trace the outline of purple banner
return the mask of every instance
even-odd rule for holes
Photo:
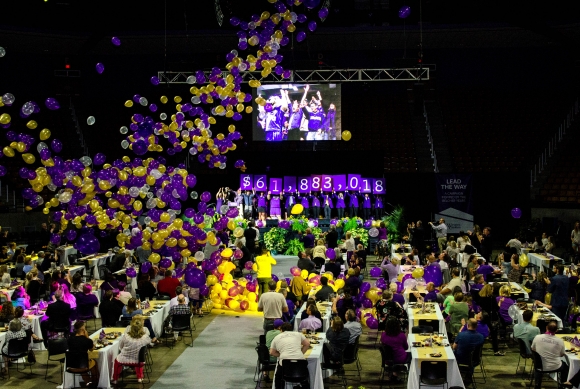
[[[373,179],[371,178],[362,178],[361,181],[360,190],[361,188],[361,193],[371,193],[372,191],[372,187]]]
[[[331,192],[333,189],[333,181],[332,176],[326,175],[322,175],[321,187],[321,191],[326,192]]]
[[[269,181],[269,189],[272,194],[280,194],[283,189],[283,183],[281,178],[270,178]]]
[[[346,175],[334,175],[333,178],[333,189],[336,191],[345,191],[347,187],[346,179]]]
[[[254,175],[254,181],[253,186],[254,190],[259,191],[266,191],[267,189],[267,176],[265,175]]]
[[[318,192],[321,190],[321,186],[322,176],[320,175],[312,175],[311,178],[311,190],[314,191]]]
[[[297,188],[298,186],[298,192],[301,193],[308,193],[311,189],[311,177],[298,177]]]
[[[284,191],[287,193],[291,193],[295,192],[297,188],[296,185],[296,177],[294,176],[284,176],[283,180],[284,184]]]
[[[350,174],[348,175],[347,188],[349,190],[353,190],[357,191],[360,189],[361,185],[361,176],[359,175],[354,174]]]
[[[240,188],[243,190],[251,190],[253,189],[253,185],[252,178],[253,178],[251,174],[241,174],[240,177]]]
[[[373,193],[376,194],[386,194],[385,178],[381,178],[379,179],[373,179]]]

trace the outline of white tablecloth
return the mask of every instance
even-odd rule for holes
[[[322,322],[324,334],[328,330],[332,311],[332,304],[328,305],[327,303],[324,303],[326,307],[326,312],[324,316],[322,316]],[[302,313],[306,308],[306,303],[304,303],[301,308],[296,315],[296,317],[294,321],[294,331],[298,331],[301,320],[301,317]]]
[[[413,291],[413,290],[409,288],[405,288],[403,292],[403,295],[405,299],[405,304],[408,305],[409,301],[409,296]],[[417,286],[416,289],[417,289],[416,292],[418,292],[423,296],[425,296],[427,292],[426,291],[425,286]]]
[[[391,253],[395,253],[400,247],[402,245],[398,244],[391,244]],[[405,253],[410,253],[412,250],[412,248],[410,244],[406,244],[404,245]]]
[[[68,255],[77,253],[77,250],[71,245],[69,246],[62,246],[58,248],[58,249],[60,253],[60,264],[69,265],[68,256]]]
[[[137,281],[137,277],[129,278],[128,276],[128,287],[126,290],[130,292],[134,298],[136,295],[136,290],[138,287]],[[122,269],[114,273],[116,275],[125,274],[126,270],[127,269]],[[128,290],[129,288],[130,286],[130,290]]]
[[[522,293],[525,299],[529,298],[529,295],[523,288],[520,284],[514,282],[510,282],[510,288],[515,289],[516,289],[515,293]],[[493,281],[488,284],[493,285]],[[507,285],[507,280],[505,282]]]
[[[447,334],[445,325],[445,321],[443,317],[438,303],[434,303],[435,313],[439,326],[438,332],[441,333]],[[412,331],[412,327],[419,324],[414,324],[415,318],[415,310],[413,307],[409,307],[406,309],[407,313],[409,322],[409,327],[408,332],[411,333]],[[421,317],[420,319],[431,319],[427,317]]]
[[[65,271],[68,270],[70,271],[70,275],[71,277],[77,272],[83,269],[85,269],[85,267],[80,265],[74,266],[68,266],[68,264],[65,268]],[[43,272],[46,274],[52,273],[52,269],[50,270]]]
[[[580,359],[578,355],[570,353],[565,353],[565,358],[568,363],[569,369],[568,377],[562,377],[562,382],[569,381],[580,369]],[[578,335],[574,334],[566,335],[564,334],[556,334],[555,336],[562,338],[563,337],[574,337]],[[566,349],[570,348],[570,343],[565,342]],[[556,378],[554,374],[554,379]]]
[[[419,355],[422,355],[431,353],[430,347],[412,347],[412,342],[414,342],[416,334],[408,334],[408,342],[412,355],[412,359],[408,377],[408,381],[407,388],[419,388],[419,378],[421,370],[420,367]],[[447,375],[448,387],[457,386],[463,388],[464,386],[460,373],[459,368],[452,349],[450,344],[450,346],[444,348],[447,355],[447,359],[440,358],[438,359],[432,359],[438,361],[447,361]],[[441,388],[434,386],[420,386],[423,388]]]
[[[308,361],[308,368],[310,375],[310,389],[324,389],[323,378],[328,377],[332,375],[332,370],[325,370],[324,375],[321,366],[322,361],[323,363],[323,354],[322,350],[326,337],[325,333],[318,334],[320,339],[320,343],[313,345],[312,351],[310,353],[306,358]],[[275,382],[273,382],[272,389],[276,389],[275,386]]]
[[[549,261],[550,259],[540,254],[536,253],[529,252],[527,254],[529,261],[529,263],[531,263],[539,267],[541,272],[542,270],[543,272],[543,265],[549,266]],[[559,261],[564,261],[560,258],[552,255],[553,254],[549,254],[547,255],[553,257],[554,260]]]
[[[119,352],[119,343],[120,337],[112,341],[112,344],[101,349],[96,352],[98,356],[96,360],[99,370],[100,375],[98,385],[99,388],[111,388],[110,382],[112,378],[114,361]],[[65,362],[64,373],[63,389],[75,387],[80,387],[81,376],[79,375],[75,376],[66,372],[66,364]],[[111,331],[124,333],[125,328],[105,328],[106,333]],[[100,329],[89,337],[94,340],[97,340],[102,329]]]
[[[164,304],[153,316],[147,316],[151,323],[155,334],[160,335],[162,332],[163,327],[163,323],[165,319],[169,314],[170,306],[170,301],[166,300],[150,300],[151,306],[155,306],[157,304]],[[144,309],[144,313],[148,312]]]
[[[114,253],[108,253],[104,254],[99,254],[95,256],[93,255],[84,257],[79,260],[88,260],[89,262],[89,267],[93,267],[93,278],[97,280],[100,279],[99,270],[99,266],[101,265],[105,265],[108,258],[112,257]]]
[[[40,321],[43,315],[28,315],[27,311],[25,311],[25,314],[32,323],[32,332],[40,338],[42,338],[42,333],[40,327]],[[43,343],[31,343],[32,349],[36,351],[41,350],[46,350]],[[6,332],[0,332],[0,346],[3,346]]]

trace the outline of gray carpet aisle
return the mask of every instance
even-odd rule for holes
[[[274,257],[277,262],[277,264],[272,267],[272,274],[279,275],[279,273],[283,273],[284,277],[288,277],[293,278],[290,274],[290,268],[297,265],[298,260],[298,256],[276,255]]]
[[[152,389],[187,387],[199,389],[214,388],[218,389],[245,388],[255,388],[253,377],[257,359],[255,348],[259,335],[263,333],[262,326],[263,318],[246,316],[239,317],[224,315],[215,318],[193,343],[193,348],[188,347],[153,385]]]

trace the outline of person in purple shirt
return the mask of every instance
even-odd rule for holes
[[[258,203],[257,205],[258,209],[258,215],[260,220],[264,220],[266,217],[267,203],[267,199],[263,192],[260,192],[258,198],[257,197]]]
[[[274,95],[269,97],[268,104],[265,108],[265,117],[264,121],[266,141],[282,141],[282,134],[284,127],[285,111],[287,111],[288,106],[282,106],[285,100],[278,96]]]
[[[306,193],[304,194],[298,194],[298,196],[297,196],[300,201],[300,204],[304,207],[303,214],[304,215],[308,217],[309,213],[309,205],[310,207],[308,195]]]
[[[345,204],[344,194],[341,192],[337,194],[334,194],[334,191],[333,191],[335,203],[335,207],[337,210],[337,215],[340,219],[344,218],[344,214]]]
[[[310,196],[310,198],[312,217],[317,220],[320,214],[320,200],[316,193]]]
[[[383,214],[383,210],[384,206],[383,203],[382,196],[377,195],[375,198],[374,207],[375,220],[380,220]]]
[[[305,88],[304,94],[302,98],[300,104],[296,99],[290,105],[290,99],[288,95],[288,90],[284,91],[285,96],[288,103],[289,113],[290,113],[288,123],[288,140],[300,140],[300,127],[303,117],[303,112],[300,105],[301,103],[305,102],[306,96],[308,89]]]
[[[283,219],[282,218],[286,213],[287,208],[285,207],[285,203],[284,196],[282,192],[279,193],[278,197],[280,205],[280,215],[279,219]]]
[[[509,315],[508,311],[509,307],[516,303],[509,297],[511,296],[510,287],[505,285],[500,288],[499,295],[496,299],[499,308],[498,313],[507,325],[512,323],[512,319]]]
[[[306,140],[314,140],[318,136],[322,140],[322,130],[325,118],[325,116],[319,101],[313,99],[313,100],[308,107],[304,106],[302,110],[304,116],[308,121],[308,131]],[[318,91],[318,96],[321,101],[319,92]],[[305,89],[310,87],[306,85]]]
[[[349,217],[352,218],[357,216],[359,204],[358,195],[355,191],[351,191],[353,192],[349,194]]]
[[[496,270],[490,265],[486,262],[483,262],[483,259],[479,258],[478,261],[479,266],[477,270],[477,274],[481,274],[483,275],[485,280],[488,282],[491,277],[490,275],[495,274],[501,274],[501,270]]]
[[[437,300],[437,293],[433,282],[429,282],[426,286],[426,291],[429,292],[425,295],[424,300],[426,302],[436,302]]]
[[[285,218],[288,218],[288,212],[290,212],[294,204],[296,204],[296,199],[293,193],[289,192],[290,193],[285,194],[285,210],[286,210],[285,214]]]
[[[470,288],[471,291],[475,290],[480,291],[485,285],[485,280],[483,274],[477,274],[474,278],[474,283]]]
[[[331,217],[331,210],[333,207],[333,202],[332,197],[328,194],[324,194],[320,197],[322,197],[322,205],[325,219],[330,219]]]
[[[370,198],[368,193],[365,193],[363,197],[362,202],[363,214],[364,220],[368,220],[370,219],[371,211],[371,198]]]
[[[388,317],[385,324],[385,330],[381,335],[381,342],[384,347],[388,347],[392,350],[393,362],[396,364],[410,364],[412,358],[410,352],[406,351],[409,348],[407,338],[401,327],[400,321],[393,317]],[[396,374],[393,369],[393,376],[390,381],[390,382],[398,380]]]
[[[387,229],[385,226],[384,222],[381,222],[380,225],[379,230],[378,228],[379,233],[378,237],[379,241],[383,240],[387,240],[388,236],[387,235]]]
[[[405,302],[405,298],[403,294],[398,292],[398,286],[395,282],[391,282],[389,288],[393,295],[392,300],[402,306],[407,302]]]
[[[270,216],[279,219],[281,218],[280,197],[276,195],[272,196],[270,191],[269,193],[268,191],[268,199],[270,202]]]
[[[299,234],[299,240],[304,244],[305,252],[310,256],[314,247],[314,236],[311,229],[307,228],[304,235],[300,231]]]
[[[395,257],[391,260],[388,256],[385,256],[380,266],[380,267],[383,271],[383,278],[387,278],[387,281],[390,282],[394,279],[396,279],[398,275],[399,271],[398,261]],[[385,277],[385,272],[386,274],[387,277]]]

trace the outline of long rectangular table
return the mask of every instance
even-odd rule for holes
[[[97,280],[100,279],[99,266],[107,264],[106,263],[107,259],[113,256],[113,255],[112,251],[111,253],[99,254],[87,256],[80,259],[80,261],[87,260],[89,261],[89,267],[93,267],[93,278]]]
[[[72,266],[66,265],[65,267],[65,271],[68,270],[70,271],[71,278],[76,272],[83,270],[85,267],[80,265]],[[53,270],[54,269],[52,269],[45,271],[44,274],[51,274]]]
[[[409,288],[405,288],[403,292],[403,297],[404,295],[406,305],[408,305],[409,301],[409,295],[414,292],[413,290]],[[419,292],[422,296],[425,296],[427,292],[426,291],[426,286],[422,285],[421,286],[417,286],[415,292]]]
[[[408,334],[408,342],[412,357],[411,365],[409,371],[407,388],[419,388],[419,377],[421,373],[421,361],[433,362],[444,361],[447,363],[447,377],[448,387],[456,386],[463,388],[464,386],[459,369],[458,364],[447,338],[442,340],[442,346],[426,347],[413,347],[413,342],[421,342],[429,338],[416,334]],[[430,353],[442,353],[442,357],[431,357]],[[435,388],[438,386],[420,386],[423,388]],[[445,344],[448,346],[443,346]]]
[[[433,302],[432,304],[431,312],[427,313],[421,313],[421,308],[416,308],[413,306],[408,306],[406,310],[408,315],[409,325],[408,332],[411,333],[413,326],[419,326],[419,320],[434,320],[438,322],[439,326],[438,332],[441,333],[447,334],[445,324],[445,320],[440,309],[439,304]]]
[[[546,312],[541,312],[537,311],[533,313],[533,316],[531,322],[532,326],[536,326],[537,320],[542,317],[546,317],[546,322],[553,321],[557,321],[558,329],[563,329],[563,323],[561,319],[555,315],[550,310],[546,308],[541,308]],[[523,311],[520,309],[518,309],[518,323],[523,323]],[[532,304],[528,304],[528,308],[532,310]]]
[[[551,258],[548,257],[541,254],[537,253],[528,252],[527,254],[529,261],[529,263],[531,263],[539,267],[539,270],[542,271],[544,266],[549,266],[549,265]],[[552,255],[553,254],[548,254],[548,256],[552,257],[555,261],[561,262],[564,260],[560,258]]]
[[[40,322],[43,316],[44,315],[33,315],[30,310],[25,310],[25,316],[31,321],[32,327],[32,332],[40,338],[42,338],[42,334],[40,326]],[[42,350],[46,350],[43,343],[31,343],[32,349],[36,351]],[[3,345],[6,333],[3,327],[0,333],[0,345]]]
[[[512,294],[519,294],[523,295],[524,298],[529,298],[529,295],[524,289],[521,285],[515,282],[509,282],[510,289]],[[501,283],[505,283],[507,286],[508,282],[507,280],[503,281],[498,281]],[[490,286],[494,284],[494,282],[489,282]]]
[[[60,260],[60,264],[69,265],[68,256],[69,255],[78,253],[77,252],[77,250],[71,245],[67,245],[69,246],[61,246],[57,248],[58,253],[59,253]]]
[[[562,382],[569,381],[580,369],[580,359],[578,355],[570,352],[565,352],[565,358],[568,362],[569,370],[568,377],[562,377]],[[578,350],[578,346],[574,346],[570,343],[564,339],[565,349],[569,350],[573,347]],[[571,337],[573,338],[578,335],[572,334],[569,335],[565,334],[556,334],[555,336],[560,338]]]
[[[153,313],[152,316],[146,316],[144,317],[150,320],[155,334],[160,335],[162,332],[163,327],[163,323],[165,319],[169,314],[170,306],[170,301],[166,300],[151,300],[150,303],[151,307],[147,309],[143,309],[143,314],[148,314],[152,309],[157,309],[157,312]],[[151,334],[152,338],[155,335]]]
[[[321,366],[323,359],[323,344],[326,340],[326,333],[322,333],[318,334],[320,344],[312,344],[311,346],[304,355],[308,362],[308,368],[310,375],[310,389],[324,389],[323,378],[331,376],[333,372],[332,370],[327,370],[323,373]],[[274,381],[271,389],[276,389]],[[280,366],[277,364],[276,369]]]
[[[332,309],[332,303],[317,303],[316,305],[318,309],[321,313],[322,319],[322,327],[324,332],[328,331]],[[302,312],[306,309],[306,303],[304,303],[301,308],[296,315],[294,322],[294,331],[298,331],[301,320],[301,316]]]
[[[128,277],[127,287],[126,291],[130,292],[134,298],[136,295],[136,290],[138,287],[137,281],[137,277],[133,277],[133,278]],[[126,269],[122,269],[113,273],[116,275],[123,275],[126,273]]]

